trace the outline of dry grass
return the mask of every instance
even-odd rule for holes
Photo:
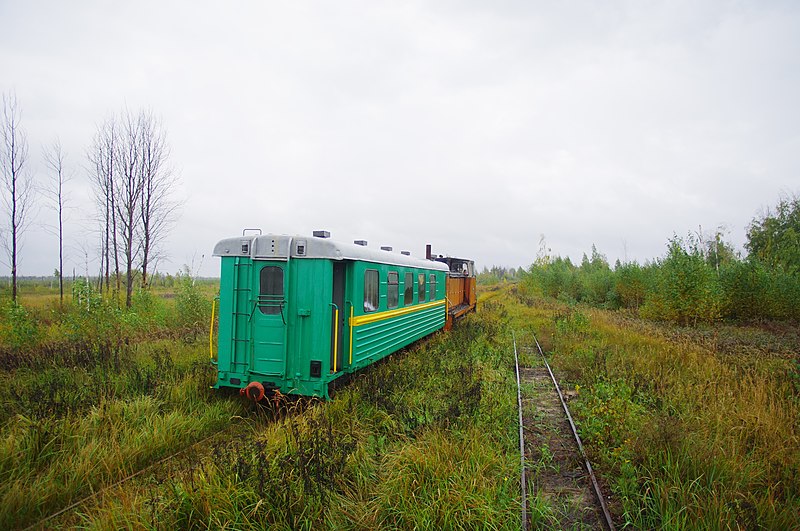
[[[53,525],[67,527],[77,525],[93,529],[139,528],[258,529],[373,529],[378,528],[515,529],[519,526],[518,483],[514,480],[517,460],[514,424],[514,382],[507,362],[510,351],[502,325],[495,315],[489,313],[468,320],[450,334],[440,334],[361,373],[329,402],[279,402],[277,421],[254,425],[251,432],[216,442],[192,459],[166,466],[139,478]],[[119,447],[132,445],[130,440],[120,441]],[[145,410],[135,415],[147,418]]]
[[[772,354],[774,339],[760,347],[759,341],[740,341],[747,355],[735,355],[736,347],[727,342],[724,350],[714,347],[722,342],[701,341],[696,330],[664,329],[596,309],[556,306],[552,302],[526,301],[534,303],[514,310],[518,325],[550,337],[551,361],[564,384],[580,392],[574,408],[585,443],[614,494],[618,518],[636,528],[794,528],[800,511],[800,410],[798,360]]]

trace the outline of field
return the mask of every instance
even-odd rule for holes
[[[797,355],[800,342],[795,328],[752,328],[721,325],[704,328],[682,328],[647,323],[616,312],[567,305],[526,296],[523,290],[510,290],[521,304],[513,304],[515,328],[538,334],[563,387],[574,391],[570,406],[587,450],[611,498],[615,522],[642,529],[742,528],[797,529],[800,510],[800,366]]]
[[[519,529],[519,464],[512,331],[520,342],[537,334],[564,388],[573,396],[570,404],[586,446],[610,499],[617,524],[637,528],[793,528],[800,513],[800,372],[797,359],[800,337],[791,327],[740,327],[719,324],[687,328],[647,323],[627,314],[562,303],[527,292],[521,284],[482,290],[479,311],[448,333],[437,334],[357,375],[327,402],[280,399],[257,406],[211,389],[208,331],[213,283],[196,283],[186,278],[170,289],[137,295],[131,310],[122,310],[89,289],[77,289],[62,309],[47,285],[23,292],[20,307],[5,304],[0,323],[0,401],[0,528],[23,528],[66,508],[70,509],[41,524],[47,527],[121,528],[340,529]],[[558,528],[560,509],[547,499],[532,498],[534,527]]]

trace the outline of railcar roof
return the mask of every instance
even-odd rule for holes
[[[405,255],[391,251],[387,251],[349,243],[337,242],[327,238],[269,234],[262,235],[249,235],[221,240],[214,246],[213,256],[246,256],[256,260],[277,260],[317,258],[336,260],[355,260],[394,265],[448,271],[448,266],[443,263]]]

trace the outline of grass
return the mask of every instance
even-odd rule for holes
[[[188,359],[195,359],[196,349],[189,347],[176,352],[182,363],[174,364],[170,370],[159,372],[149,370],[147,364],[131,364],[117,372],[78,367],[32,371],[14,371],[3,375],[3,388],[12,390],[4,398],[3,424],[0,434],[0,527],[9,528],[29,523],[149,464],[163,456],[225,426],[232,416],[242,411],[238,401],[218,400],[209,392],[210,372],[203,367],[186,363]],[[43,379],[48,385],[37,385]]]
[[[78,305],[69,299],[63,307],[53,301],[41,302],[51,294],[34,285],[32,295],[23,289],[22,300],[39,297],[41,305],[23,306],[6,303],[0,312],[0,504],[0,529],[24,526],[153,463],[163,457],[226,426],[232,416],[244,414],[241,402],[216,396],[209,389],[214,373],[208,362],[207,345],[193,340],[198,326],[186,326],[183,311],[193,316],[202,312],[185,304],[198,289],[184,282],[175,302],[139,293],[131,310],[122,309],[95,293],[85,294]]]
[[[571,405],[584,443],[613,496],[615,513],[622,524],[638,528],[796,528],[800,509],[800,409],[797,360],[790,347],[771,335],[766,342],[764,330],[749,335],[747,329],[724,326],[703,330],[651,325],[611,312],[529,298],[519,291],[507,301],[516,327],[545,339],[554,369],[565,387],[579,390]],[[706,339],[716,334],[716,342]]]
[[[492,339],[504,337],[495,328],[502,325],[488,316],[473,318],[451,334],[440,334],[363,372],[328,402],[281,402],[277,421],[258,426],[247,437],[219,442],[191,467],[178,467],[157,481],[143,480],[125,486],[124,493],[107,498],[102,505],[84,513],[78,521],[62,521],[95,529],[125,527],[157,527],[261,529],[373,529],[377,528],[510,529],[518,528],[518,494],[513,374],[509,369],[507,344]]]
[[[153,495],[138,494],[103,512],[88,515],[82,524],[95,529],[133,521],[139,526],[156,519],[161,525],[197,528],[352,529],[399,528],[498,529],[517,528],[518,486],[515,481],[513,381],[502,357],[508,354],[488,339],[487,329],[498,324],[475,318],[453,333],[439,335],[364,372],[327,403],[316,403],[300,413],[290,415],[253,433],[250,439],[222,444],[202,466],[202,471],[190,479],[176,474]],[[180,493],[181,503],[176,503],[176,492]],[[161,500],[148,506],[148,499]]]
[[[534,332],[564,387],[578,394],[570,401],[582,438],[604,485],[612,495],[612,507],[619,525],[635,528],[795,528],[800,507],[800,400],[800,372],[796,358],[798,336],[787,330],[736,327],[676,328],[647,323],[619,314],[533,297],[511,285],[481,293],[481,311],[446,334],[438,334],[358,374],[328,402],[283,400],[266,407],[249,407],[238,399],[208,390],[213,374],[207,362],[206,328],[186,327],[173,315],[181,308],[169,299],[140,300],[133,312],[86,309],[86,313],[60,318],[45,306],[0,322],[0,340],[28,340],[26,348],[0,343],[0,528],[22,527],[236,422],[237,427],[47,523],[48,527],[240,529],[372,529],[378,528],[515,529],[519,527],[518,442],[511,330],[520,344],[531,344]],[[529,501],[533,526],[556,527],[563,509],[536,495]],[[534,352],[521,352],[522,364],[532,364]],[[533,466],[547,467],[547,456]]]
[[[95,299],[62,315],[46,304],[23,311],[14,308],[0,324],[0,350],[6,348],[0,367],[2,410],[0,414],[0,528],[23,527],[198,441],[242,417],[238,427],[95,498],[47,524],[51,527],[114,528],[359,529],[388,528],[517,528],[518,506],[514,375],[509,364],[510,338],[501,319],[490,312],[471,318],[450,334],[438,334],[360,373],[329,402],[284,400],[266,407],[250,408],[237,398],[209,390],[212,375],[202,331],[184,329],[173,313],[181,311],[180,302],[149,297],[136,299],[133,311],[118,311]],[[2,344],[3,337],[20,343]]]

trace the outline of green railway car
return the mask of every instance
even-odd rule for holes
[[[226,387],[243,389],[252,399],[260,399],[265,390],[278,390],[282,393],[328,398],[328,385],[343,375],[354,372],[443,327],[447,316],[445,282],[448,269],[445,264],[416,258],[384,248],[379,250],[366,247],[366,242],[342,243],[331,241],[327,232],[317,231],[313,237],[260,234],[222,240],[214,248],[214,256],[221,256],[218,344],[215,363],[218,370],[217,388]]]

